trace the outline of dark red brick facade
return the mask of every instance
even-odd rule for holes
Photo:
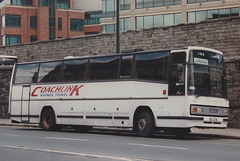
[[[56,21],[57,23],[59,18],[62,18],[62,30],[57,30],[56,32],[58,36],[55,38],[69,38],[75,36],[80,36],[84,35],[84,32],[82,31],[71,31],[70,26],[70,20],[73,19],[85,19],[85,12],[81,11],[71,10],[67,10],[59,9],[57,13],[56,14],[57,16],[55,17],[58,17]]]
[[[92,33],[102,33],[102,25],[100,24],[96,24],[98,25],[86,25],[84,28],[85,34]]]
[[[26,43],[30,42],[30,37],[33,36],[37,37],[37,41],[48,41],[49,39],[49,7],[42,6],[38,6],[38,0],[33,0],[33,6],[29,7],[24,6],[6,5],[2,8],[0,10],[0,34],[1,32],[0,47],[2,44],[2,37],[5,35],[17,35],[21,36],[21,43]],[[83,11],[77,10],[73,10],[74,6],[74,0],[70,0],[70,9],[60,9],[56,8],[55,13],[55,38],[69,38],[75,36],[80,36],[84,35],[84,31],[71,31],[70,26],[70,20],[73,19],[80,19],[84,20],[85,18],[85,12]],[[4,15],[21,15],[21,27],[7,27],[3,26],[2,21],[3,14]],[[37,18],[37,29],[32,29],[30,26],[30,17],[32,16],[36,16]],[[60,31],[58,28],[58,18],[62,18],[62,28]],[[97,32],[101,33],[101,32],[98,26],[96,28]]]

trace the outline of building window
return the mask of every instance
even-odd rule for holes
[[[104,25],[102,26],[103,30],[103,33],[111,33],[116,31],[115,27],[116,29],[116,25],[115,24],[111,24],[109,25]]]
[[[6,35],[4,36],[5,40],[5,45],[20,44],[21,42],[21,36],[19,35]]]
[[[131,29],[130,18],[121,18],[120,21],[120,31],[126,31]]]
[[[181,13],[178,13],[174,14],[170,14],[160,15],[146,16],[140,17],[136,17],[136,29],[151,28],[151,27],[166,26],[177,24],[180,24],[181,22]]]
[[[37,36],[30,36],[30,42],[34,42],[37,41]]]
[[[70,21],[70,25],[71,31],[83,31],[84,29],[84,20],[80,19],[71,19]]]
[[[136,7],[137,9],[146,8],[158,7],[165,6],[177,5],[181,5],[181,0],[136,0]]]
[[[6,18],[6,22],[5,20],[6,26],[7,27],[21,27],[21,16],[19,15],[7,15],[5,16]]]
[[[69,9],[70,7],[70,0],[57,0],[57,8],[65,9]]]
[[[103,5],[102,3],[103,9],[103,17],[115,17],[116,6],[115,3],[116,0],[102,0]]]
[[[49,40],[54,40],[56,36],[56,28],[55,13],[55,7],[49,7]]]
[[[120,10],[130,10],[130,0],[120,0]]]
[[[102,0],[103,16],[103,17],[107,18],[105,17],[115,17],[116,15],[116,0]],[[130,10],[130,0],[120,0],[120,10]]]
[[[28,6],[32,6],[32,0],[11,0],[11,4],[13,5],[17,5]]]
[[[39,6],[50,6],[55,7],[55,3],[56,5],[55,0],[39,0]]]
[[[188,12],[188,22],[197,22],[209,19],[218,18],[226,17],[239,16],[239,8],[229,8],[227,9],[212,10],[204,11]]]
[[[85,23],[84,21],[85,25],[97,24],[100,24],[100,18],[91,18],[89,19],[85,19]]]
[[[62,18],[58,18],[58,30],[62,30]]]
[[[30,16],[30,28],[33,29],[37,29],[37,17],[35,16]]]
[[[195,3],[207,2],[218,1],[222,1],[220,0],[188,0],[188,4]]]
[[[126,31],[131,29],[131,27],[130,18],[121,18],[120,21],[120,31]],[[102,28],[102,32],[105,33],[111,33],[116,32],[116,26],[115,24],[111,24],[109,25],[103,25]]]
[[[100,19],[102,16],[102,12],[101,11],[97,11],[95,12],[85,12],[85,25],[98,24],[100,24]]]

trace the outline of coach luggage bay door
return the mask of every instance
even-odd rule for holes
[[[27,86],[23,86],[22,88],[22,92],[21,107],[21,118],[22,122],[29,122],[29,113],[30,97],[30,90],[31,86],[29,85],[25,85]]]

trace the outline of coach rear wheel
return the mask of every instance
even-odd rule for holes
[[[146,137],[151,137],[154,133],[155,128],[154,121],[152,114],[150,112],[144,111],[145,112],[141,112],[138,116],[137,121],[135,125],[136,127],[136,131],[139,136]]]
[[[43,112],[41,116],[41,124],[40,124],[43,129],[49,131],[53,130],[57,130],[57,128],[54,112],[50,109],[48,109],[44,111]]]

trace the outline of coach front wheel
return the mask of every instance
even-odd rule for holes
[[[136,125],[135,123],[136,129],[136,131],[139,136],[145,137],[149,137],[153,136],[155,128],[153,115],[150,112],[144,111],[142,112],[138,115]]]
[[[43,129],[44,130],[48,131],[57,130],[57,128],[54,112],[50,109],[48,109],[44,111],[43,112],[41,116],[41,122],[40,124]]]

